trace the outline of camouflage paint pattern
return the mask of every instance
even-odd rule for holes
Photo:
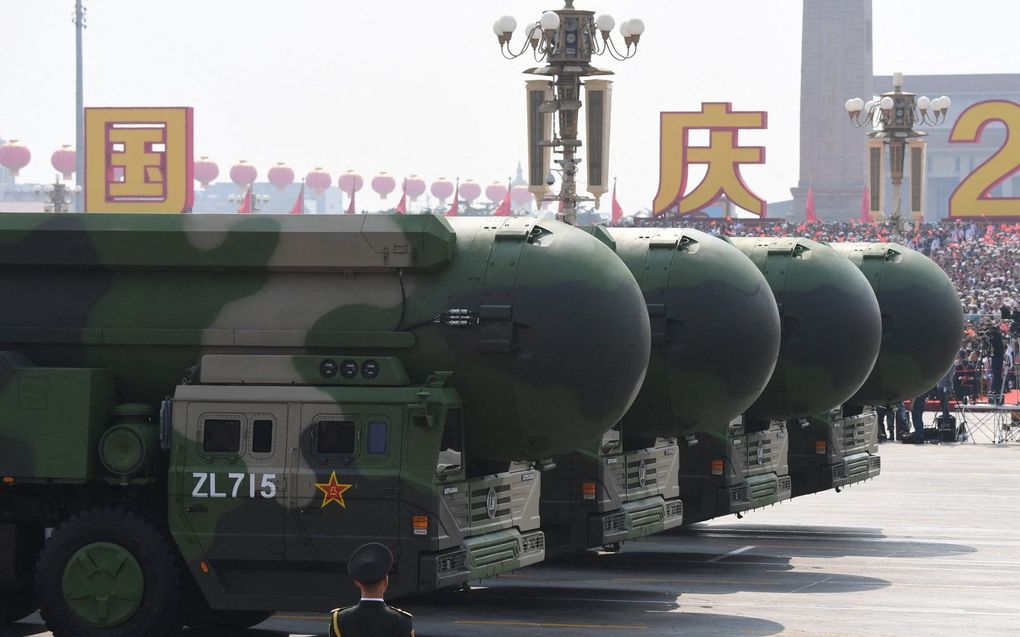
[[[533,459],[566,452],[600,436],[620,419],[640,389],[649,356],[648,316],[641,292],[629,271],[606,246],[585,233],[555,221],[407,216],[68,215],[0,215],[0,298],[15,300],[0,308],[0,350],[21,351],[38,366],[107,368],[113,373],[118,402],[159,403],[203,354],[274,354],[391,355],[399,357],[414,383],[423,383],[433,371],[449,370],[465,405],[466,453],[475,460]]]
[[[836,243],[831,246],[838,253],[849,258],[866,276],[878,300],[882,318],[882,340],[877,362],[866,382],[846,403],[857,405],[883,405],[913,398],[932,388],[945,374],[952,365],[962,343],[963,317],[958,295],[950,279],[936,263],[922,254],[899,244],[887,243]]]
[[[732,238],[733,244],[747,255],[766,277],[779,305],[782,329],[780,352],[775,372],[762,394],[747,411],[748,418],[759,420],[783,420],[810,417],[842,404],[862,386],[870,374],[878,355],[882,328],[878,302],[866,277],[847,260],[826,245],[806,239],[790,238]]]
[[[737,249],[724,240],[690,228],[639,229],[607,228],[618,254],[637,279],[649,310],[652,333],[652,354],[646,379],[635,403],[622,420],[625,435],[676,437],[700,431],[724,438],[729,421],[745,411],[763,391],[774,371],[780,346],[780,319],[774,295],[764,275]]]

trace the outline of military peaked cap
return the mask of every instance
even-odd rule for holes
[[[393,564],[393,555],[387,547],[377,542],[373,542],[362,545],[353,552],[348,562],[348,573],[354,579],[363,583],[372,583],[380,581],[389,573]]]

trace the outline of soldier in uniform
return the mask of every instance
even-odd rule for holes
[[[411,614],[386,604],[383,597],[389,583],[388,574],[393,564],[393,556],[386,546],[374,542],[363,545],[354,551],[348,562],[348,572],[361,592],[361,600],[357,605],[333,610],[330,614],[329,637],[415,637]]]

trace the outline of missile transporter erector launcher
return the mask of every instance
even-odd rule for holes
[[[588,230],[612,247],[639,281],[651,321],[652,354],[646,379],[631,409],[603,440],[566,457],[556,457],[556,469],[543,475],[542,518],[550,552],[610,545],[679,526],[685,518],[687,502],[679,498],[685,489],[717,490],[722,479],[710,476],[710,464],[728,453],[727,423],[751,405],[770,379],[779,349],[779,318],[774,297],[763,275],[740,252],[723,240],[692,229],[638,229],[594,227]],[[698,475],[693,465],[704,465],[704,475]]]
[[[797,422],[790,421],[790,465],[795,496],[846,486],[879,475],[881,466],[877,443],[881,423],[877,422],[874,406],[888,406],[920,395],[935,385],[952,365],[961,343],[963,319],[958,297],[950,279],[938,265],[924,255],[900,245],[885,243],[835,243],[830,246],[858,267],[868,280],[878,300],[882,322],[881,347],[874,368],[863,386],[842,405],[828,412]]]
[[[279,606],[308,610],[333,607],[348,554],[367,540],[383,541],[397,556],[392,580],[396,595],[458,584],[538,561],[545,553],[537,506],[542,480],[533,465],[597,439],[619,421],[637,393],[648,363],[648,320],[644,300],[632,275],[609,249],[584,232],[556,222],[407,216],[2,215],[0,224],[0,365],[0,537],[14,537],[0,565],[26,552],[37,555],[44,527],[55,528],[34,569],[18,562],[0,580],[6,590],[38,590],[39,599],[3,597],[0,617],[10,621],[40,606],[54,635],[162,635],[181,624],[239,626],[254,623]]]
[[[798,422],[838,406],[861,387],[870,373],[878,353],[881,325],[877,302],[864,275],[826,245],[802,238],[731,238],[731,243],[748,257],[766,279],[778,305],[781,328],[780,347],[775,369],[763,392],[743,414],[731,420],[726,449],[717,451],[708,474],[732,483],[735,477],[745,483],[685,494],[686,520],[694,522],[771,504],[792,497],[794,479],[788,459],[792,443],[786,421]],[[697,469],[691,477],[681,473],[681,485],[705,483],[704,462],[692,465]],[[688,502],[701,502],[697,512]]]

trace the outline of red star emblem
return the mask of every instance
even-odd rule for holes
[[[324,493],[322,504],[320,508],[325,508],[330,502],[335,502],[343,508],[347,508],[343,496],[343,494],[353,485],[338,483],[335,470],[331,474],[328,482],[324,483],[316,483],[315,486]]]

